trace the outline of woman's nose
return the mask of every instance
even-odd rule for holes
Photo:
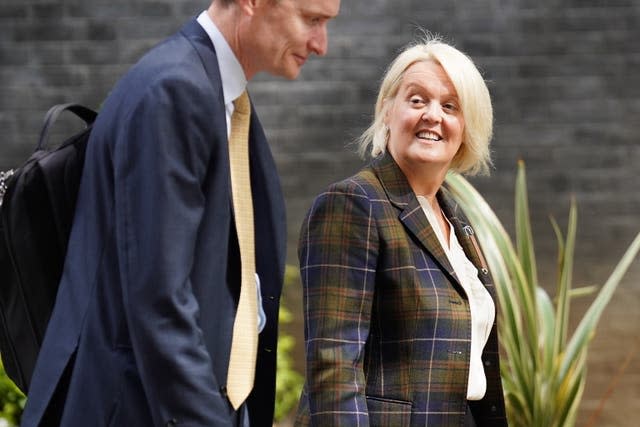
[[[433,102],[429,102],[425,107],[421,118],[425,121],[432,122],[439,122],[442,117],[442,109],[439,103]]]

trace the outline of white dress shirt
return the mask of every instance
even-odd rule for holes
[[[467,257],[456,236],[453,228],[445,216],[449,229],[449,242],[445,240],[444,234],[428,200],[422,196],[418,196],[418,200],[438,238],[468,298],[470,307],[472,328],[471,339],[471,347],[468,390],[467,388],[467,400],[479,400],[483,398],[486,392],[486,377],[481,358],[482,352],[487,341],[495,318],[495,305],[489,293],[479,279],[477,269]]]
[[[247,84],[247,80],[241,65],[224,37],[205,10],[198,16],[197,21],[203,28],[209,36],[215,49],[222,83],[224,101],[226,112],[227,137],[230,137],[231,119],[234,109],[233,101],[239,97],[246,88]],[[266,324],[266,315],[263,308],[260,286],[260,279],[257,273],[255,273],[257,293],[258,295],[258,331],[261,332],[264,328]]]
[[[197,21],[209,35],[215,49],[222,81],[224,101],[226,109],[227,131],[227,135],[230,136],[230,130],[231,116],[234,110],[233,101],[240,96],[247,86],[247,80],[242,67],[225,38],[213,22],[205,9],[198,17]]]

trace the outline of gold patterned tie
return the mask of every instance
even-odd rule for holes
[[[258,315],[255,270],[253,207],[250,178],[249,161],[248,134],[251,109],[248,94],[245,90],[234,102],[234,111],[231,118],[231,133],[229,139],[229,148],[232,194],[235,221],[239,245],[241,262],[241,290],[234,324],[227,382],[227,395],[236,411],[246,399],[251,391],[254,381],[258,338],[257,321]]]

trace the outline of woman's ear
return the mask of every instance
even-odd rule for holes
[[[383,116],[383,123],[388,127],[390,111],[391,109],[392,100],[388,98],[387,98],[383,100],[382,107],[381,111]]]

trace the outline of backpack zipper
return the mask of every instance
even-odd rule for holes
[[[8,184],[7,183],[10,177],[14,174],[14,171],[15,170],[11,169],[7,171],[0,171],[0,206],[2,206],[3,198],[8,188]]]

